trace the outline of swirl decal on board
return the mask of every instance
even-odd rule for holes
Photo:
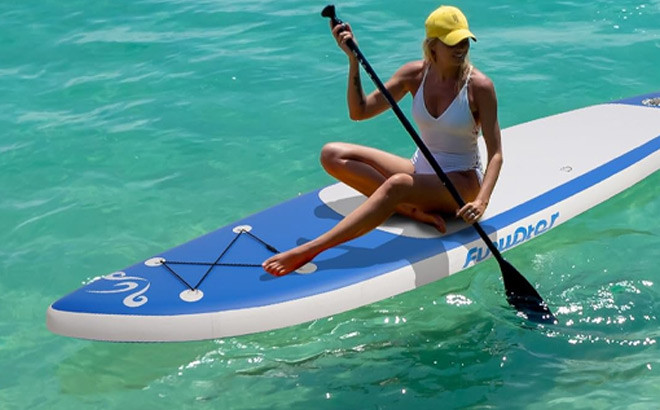
[[[150,282],[144,278],[132,276],[126,276],[126,273],[119,271],[101,277],[100,280],[105,280],[114,282],[118,282],[113,285],[114,289],[108,290],[87,290],[88,293],[101,294],[112,294],[128,292],[133,292],[126,296],[123,300],[123,304],[128,307],[133,308],[139,307],[147,303],[148,298],[144,295],[150,287]],[[146,282],[144,287],[135,292],[134,291]]]

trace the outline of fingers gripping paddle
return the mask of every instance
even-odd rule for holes
[[[526,316],[530,320],[541,323],[556,323],[556,319],[545,302],[530,283],[517,271],[515,267],[505,260],[481,226],[476,221],[473,226],[498,262],[500,267],[508,303]],[[437,162],[397,104],[353,40],[349,38],[347,45],[372,80],[391,106],[393,110],[435,172],[441,180],[461,209],[465,204],[459,193]],[[337,18],[334,5],[327,5],[320,15],[331,19],[333,26],[344,23]]]

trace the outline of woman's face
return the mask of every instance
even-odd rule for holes
[[[467,38],[453,46],[446,45],[440,41],[436,42],[435,50],[437,58],[435,63],[445,64],[453,66],[460,66],[464,62],[467,57],[470,46],[469,38]]]

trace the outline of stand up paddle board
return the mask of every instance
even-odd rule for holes
[[[284,277],[276,278],[262,271],[261,262],[277,252],[289,249],[325,232],[365,200],[364,196],[343,184],[338,183],[301,196],[253,215],[174,248],[149,257],[125,269],[99,277],[53,303],[47,310],[47,326],[51,331],[65,336],[106,341],[185,341],[219,338],[259,332],[289,326],[340,313],[408,291],[466,269],[488,258],[491,254],[473,228],[458,220],[449,221],[447,234],[442,235],[432,227],[396,216],[368,234],[322,253],[311,263]],[[536,237],[623,191],[660,168],[660,92],[580,109],[529,122],[503,130],[502,139],[505,161],[488,209],[480,222],[500,251],[505,251]],[[482,157],[487,158],[482,144]]]

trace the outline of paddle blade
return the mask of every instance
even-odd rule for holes
[[[502,274],[507,300],[509,304],[531,321],[538,323],[551,324],[556,324],[557,320],[548,307],[546,303],[534,288],[515,267],[502,258],[499,262]]]

